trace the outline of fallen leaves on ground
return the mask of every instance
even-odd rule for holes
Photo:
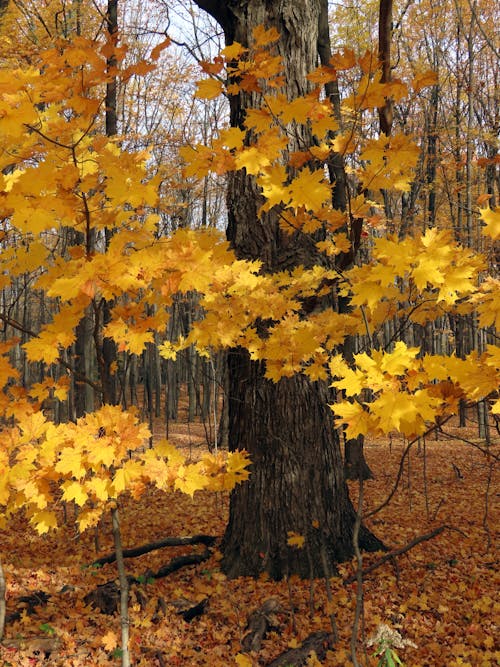
[[[392,549],[403,546],[416,537],[446,523],[451,528],[375,570],[365,580],[364,630],[366,639],[384,623],[415,644],[398,652],[407,667],[463,666],[490,667],[500,664],[499,626],[500,605],[495,593],[500,583],[495,538],[498,525],[498,466],[480,447],[441,437],[414,445],[405,463],[398,490],[389,504],[367,523]],[[331,580],[332,602],[328,602],[324,582],[255,580],[248,578],[228,582],[219,567],[220,554],[216,552],[208,561],[151,582],[146,576],[131,598],[131,649],[134,666],[211,666],[264,665],[314,632],[330,629],[330,612],[334,613],[340,637],[335,649],[328,652],[324,665],[349,666],[349,644],[355,604],[355,583],[345,586],[342,581],[354,573],[354,562],[340,565],[340,577]],[[21,611],[19,619],[9,623],[0,650],[0,665],[15,667],[45,665],[76,667],[120,664],[120,617],[106,616],[85,605],[82,599],[96,586],[117,577],[114,563],[100,568],[87,567],[94,559],[113,550],[110,522],[103,521],[96,532],[88,531],[80,537],[75,530],[71,505],[67,505],[67,523],[57,534],[37,536],[21,516],[15,517],[10,529],[2,535],[2,558],[7,579],[7,615],[18,609],[19,598],[40,590],[50,595],[47,605]],[[126,548],[172,536],[205,534],[222,535],[227,517],[228,493],[196,493],[193,500],[181,494],[151,490],[137,502],[130,500],[122,509],[123,542]],[[395,438],[366,444],[365,453],[376,479],[365,483],[365,513],[383,503],[393,485],[406,442]],[[272,597],[277,599],[283,612],[278,615],[280,627],[265,638],[258,654],[243,654],[241,644],[248,614]],[[166,548],[127,561],[128,574],[140,578],[175,558],[201,546]],[[199,425],[174,427],[169,436],[195,458],[203,454]],[[186,623],[179,611],[179,599],[195,606],[206,598],[210,600],[203,614]],[[474,438],[472,433],[456,428],[451,435]],[[381,554],[364,554],[365,568]],[[352,482],[351,495],[356,504],[357,486]],[[368,649],[367,665],[377,663]],[[498,457],[498,444],[489,450]]]

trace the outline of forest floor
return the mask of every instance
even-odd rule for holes
[[[498,597],[500,570],[498,566],[499,440],[497,432],[487,456],[472,429],[448,428],[451,437],[428,438],[425,447],[414,445],[406,461],[398,488],[390,503],[367,523],[392,548],[403,547],[417,537],[444,525],[448,528],[364,577],[364,613],[358,653],[360,665],[378,664],[363,643],[384,622],[416,646],[396,650],[407,667],[492,667],[500,664],[500,603]],[[331,633],[330,610],[335,614],[340,639],[321,663],[310,657],[308,665],[348,666],[357,585],[344,583],[355,571],[354,561],[339,566],[340,577],[331,579],[332,604],[328,604],[325,582],[293,579],[276,583],[263,578],[227,581],[219,568],[220,554],[215,550],[209,559],[196,566],[184,567],[151,583],[146,571],[156,572],[173,558],[190,553],[203,553],[203,545],[165,548],[126,561],[127,571],[144,582],[133,587],[130,630],[133,665],[154,667],[203,665],[217,667],[268,665],[276,657],[320,629]],[[110,522],[103,521],[99,529],[100,550],[97,554],[93,530],[78,537],[71,520],[52,536],[37,536],[20,515],[0,538],[0,550],[7,580],[7,615],[20,610],[19,619],[8,622],[0,653],[0,667],[49,665],[71,667],[119,664],[120,621],[118,615],[106,615],[85,604],[84,597],[100,584],[117,578],[115,563],[98,568],[87,567],[97,558],[113,551]],[[192,499],[179,493],[149,492],[138,501],[125,502],[120,514],[124,545],[127,549],[167,537],[202,534],[222,536],[228,512],[228,495],[199,492]],[[365,513],[383,502],[395,482],[405,444],[400,438],[368,442],[365,453],[376,479],[365,483]],[[272,597],[280,603],[275,619],[277,627],[264,638],[259,652],[244,656],[241,646],[248,615]],[[170,439],[194,458],[205,449],[203,426],[178,423],[170,426]],[[202,614],[187,622],[178,611],[194,605],[209,598]],[[26,599],[38,590],[50,596],[44,605],[30,605]],[[364,554],[363,567],[375,562],[382,554]],[[351,495],[356,503],[357,484],[351,483]]]

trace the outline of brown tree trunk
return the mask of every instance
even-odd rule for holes
[[[379,9],[379,59],[382,72],[381,83],[388,83],[391,79],[391,52],[392,30],[392,0],[380,0]],[[381,132],[389,136],[391,132],[393,117],[393,107],[391,99],[387,98],[384,106],[379,108],[379,120]]]
[[[328,404],[331,397],[326,383],[310,381],[301,374],[274,383],[264,378],[265,368],[263,363],[251,361],[246,350],[238,349],[229,353],[229,445],[231,449],[247,449],[252,459],[250,480],[232,492],[229,521],[223,541],[223,569],[232,577],[268,572],[275,580],[292,573],[307,577],[325,575],[322,556],[326,555],[328,565],[350,558],[353,552],[352,537],[355,514],[348,495],[339,443]],[[274,26],[281,35],[276,47],[284,62],[287,95],[290,99],[308,92],[311,85],[305,76],[316,67],[318,60],[318,24],[326,0],[235,0],[225,1],[197,0],[199,6],[212,14],[223,27],[227,44],[236,41],[248,47],[251,43],[252,30],[258,25]],[[309,267],[317,262],[317,255],[300,233],[290,236],[280,230],[277,216],[273,211],[258,217],[262,197],[253,179],[242,170],[229,177],[227,237],[239,258],[260,259],[266,272],[289,270],[300,264]],[[259,95],[241,93],[230,98],[231,125],[240,126],[246,108],[259,105]],[[363,529],[360,542],[363,547],[377,549],[383,545],[367,531]],[[287,543],[289,530],[304,535],[304,549],[291,548]],[[290,140],[290,151],[298,147]],[[309,139],[301,136],[301,143]]]
[[[373,474],[366,461],[364,455],[364,440],[363,436],[359,436],[355,439],[350,439],[345,441],[344,467],[346,479],[351,480],[364,480],[373,479]]]
[[[102,343],[102,348],[100,352],[100,368],[103,391],[103,403],[118,404],[117,387],[117,380],[115,368],[117,357],[116,343],[111,338],[103,338]],[[113,76],[106,85],[105,110],[105,124],[106,136],[110,137],[117,134],[117,79]],[[115,47],[118,40],[118,0],[107,0],[106,23],[110,41]],[[103,300],[102,305],[102,327],[106,326],[111,319],[111,312],[113,304],[111,301]],[[116,56],[112,55],[106,59],[108,71],[116,67]],[[108,227],[105,231],[105,237],[106,249],[109,245],[113,232]]]
[[[239,486],[231,495],[230,516],[223,542],[223,568],[229,576],[256,575],[265,570],[275,580],[292,573],[306,578],[324,576],[322,552],[334,571],[333,564],[352,557],[352,530],[355,517],[343,476],[343,463],[328,404],[328,390],[325,383],[312,383],[302,375],[283,379],[276,384],[264,378],[264,365],[249,360],[245,350],[233,350],[229,356],[229,428],[230,448],[247,448],[252,460],[250,481]],[[304,549],[291,548],[287,542],[289,531],[305,536]],[[365,548],[381,549],[381,544],[364,529],[360,538]]]

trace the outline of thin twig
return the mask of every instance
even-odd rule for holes
[[[404,464],[407,456],[414,444],[419,441],[417,437],[414,440],[410,441],[403,451],[397,475],[392,489],[384,501],[378,506],[363,516],[364,519],[368,518],[378,513],[390,503],[398,488],[404,469]],[[436,424],[429,428],[421,437],[426,437],[433,432],[435,428],[440,427],[450,420],[453,415],[450,415],[438,424]]]
[[[493,462],[494,461],[490,460],[488,470],[488,475],[486,488],[485,493],[484,511],[482,524],[487,536],[487,543],[486,552],[488,552],[491,546],[492,539],[491,534],[488,523],[489,503],[489,496],[491,484],[493,467]]]
[[[362,556],[359,543],[359,535],[362,519],[362,508],[364,492],[363,475],[359,476],[359,492],[357,512],[353,532],[353,544],[357,566],[354,581],[356,581],[356,601],[355,614],[351,634],[351,657],[354,667],[360,667],[357,657],[357,648],[359,624],[363,613],[363,567]]]

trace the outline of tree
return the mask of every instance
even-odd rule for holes
[[[392,98],[396,104],[408,94],[408,86],[395,79],[382,84],[373,53],[356,57],[351,50],[325,57],[326,3],[273,6],[249,1],[245,22],[238,22],[240,3],[225,5],[216,15],[225,23],[228,48],[203,70],[212,77],[198,83],[197,98],[212,98],[225,89],[231,98],[232,126],[207,145],[181,147],[186,179],[229,173],[229,238],[239,260],[214,230],[181,228],[165,235],[162,217],[172,210],[165,194],[180,181],[181,168],[155,169],[149,151],[136,150],[124,137],[104,135],[105,88],[116,79],[121,86],[152,71],[168,40],[152,48],[146,59],[127,64],[127,49],[104,38],[57,37],[55,49],[50,30],[46,30],[48,47],[40,49],[34,35],[23,59],[6,50],[0,89],[2,282],[17,308],[20,282],[51,305],[51,321],[0,314],[6,327],[0,376],[0,416],[10,428],[1,433],[0,501],[9,515],[21,508],[41,533],[56,525],[53,490],[59,484],[67,500],[89,505],[90,512],[79,511],[80,528],[94,526],[100,515],[91,504],[118,496],[127,480],[136,484],[165,479],[190,493],[210,483],[202,473],[188,479],[170,464],[138,465],[121,446],[118,466],[103,444],[117,432],[119,410],[104,409],[59,430],[47,421],[51,405],[68,395],[68,379],[54,375],[61,367],[78,377],[68,358],[79,324],[89,308],[102,315],[104,303],[112,304],[107,325],[95,317],[97,335],[115,343],[120,357],[144,354],[145,347],[164,340],[158,352],[168,359],[193,345],[203,355],[230,346],[231,446],[249,449],[255,465],[251,484],[232,499],[230,522],[225,537],[225,569],[232,575],[267,571],[276,578],[296,571],[304,576],[329,574],[334,561],[351,555],[354,514],[344,481],[336,427],[346,427],[346,438],[397,431],[416,437],[456,408],[456,398],[491,398],[498,388],[498,355],[493,345],[462,360],[428,355],[397,340],[405,326],[426,326],[444,313],[477,314],[481,328],[500,323],[499,283],[490,277],[477,289],[483,260],[452,241],[451,233],[437,227],[404,239],[370,231],[367,264],[348,268],[364,217],[370,227],[381,223],[360,191],[408,191],[419,150],[404,132],[376,137],[364,131],[363,121]],[[334,82],[339,71],[357,68],[360,79],[344,103],[351,110],[339,135],[334,89],[325,99],[316,83]],[[190,331],[176,341],[167,330],[175,301],[195,294],[200,318],[189,318]],[[19,343],[11,330],[22,331],[27,363],[40,369],[39,375],[16,388]],[[494,243],[500,235],[499,210],[482,209],[484,231]],[[337,354],[347,337],[363,336],[363,350],[357,347],[351,357]],[[350,163],[354,192],[344,190],[343,154]],[[68,234],[84,229],[86,243],[68,250]],[[327,403],[332,400],[327,367],[336,389],[335,424]],[[322,67],[314,70],[316,57],[308,47],[310,37],[318,46]],[[370,548],[381,544],[364,530],[360,541]],[[387,322],[398,322],[396,334],[382,338]],[[336,312],[342,299],[354,309]],[[131,438],[124,418],[123,444]],[[411,84],[414,91],[422,87],[421,75]],[[224,86],[220,76],[225,66],[229,77]],[[95,231],[101,242],[89,243]]]
[[[229,353],[229,441],[231,449],[247,449],[253,462],[250,481],[232,494],[229,521],[223,541],[223,568],[231,576],[256,575],[264,571],[276,579],[293,573],[308,577],[328,575],[324,564],[333,569],[333,563],[348,559],[353,553],[353,529],[355,514],[345,482],[339,440],[328,404],[331,394],[325,380],[312,381],[300,374],[274,382],[266,378],[264,363],[251,360],[246,349],[236,348]],[[289,100],[308,94],[313,86],[306,76],[317,66],[320,21],[325,21],[327,0],[306,0],[277,3],[264,0],[232,0],[228,2],[197,0],[198,6],[211,14],[223,27],[227,46],[237,42],[244,47],[251,46],[253,30],[260,25],[278,30],[277,50],[284,63],[284,92]],[[319,262],[317,249],[299,231],[290,236],[281,229],[277,212],[273,209],[259,218],[258,210],[264,201],[253,177],[243,170],[230,175],[227,194],[228,216],[227,237],[238,258],[261,261],[263,272],[293,271],[299,265],[310,268]],[[258,107],[261,101],[259,94],[240,92],[230,97],[230,118],[232,127],[241,127],[246,110]],[[289,138],[288,151],[302,150],[311,143],[313,137],[298,132]],[[363,549],[379,549],[383,544],[364,528],[359,539]],[[305,549],[296,549],[287,542],[290,531],[305,536]],[[261,324],[261,336],[266,337],[266,323]]]

